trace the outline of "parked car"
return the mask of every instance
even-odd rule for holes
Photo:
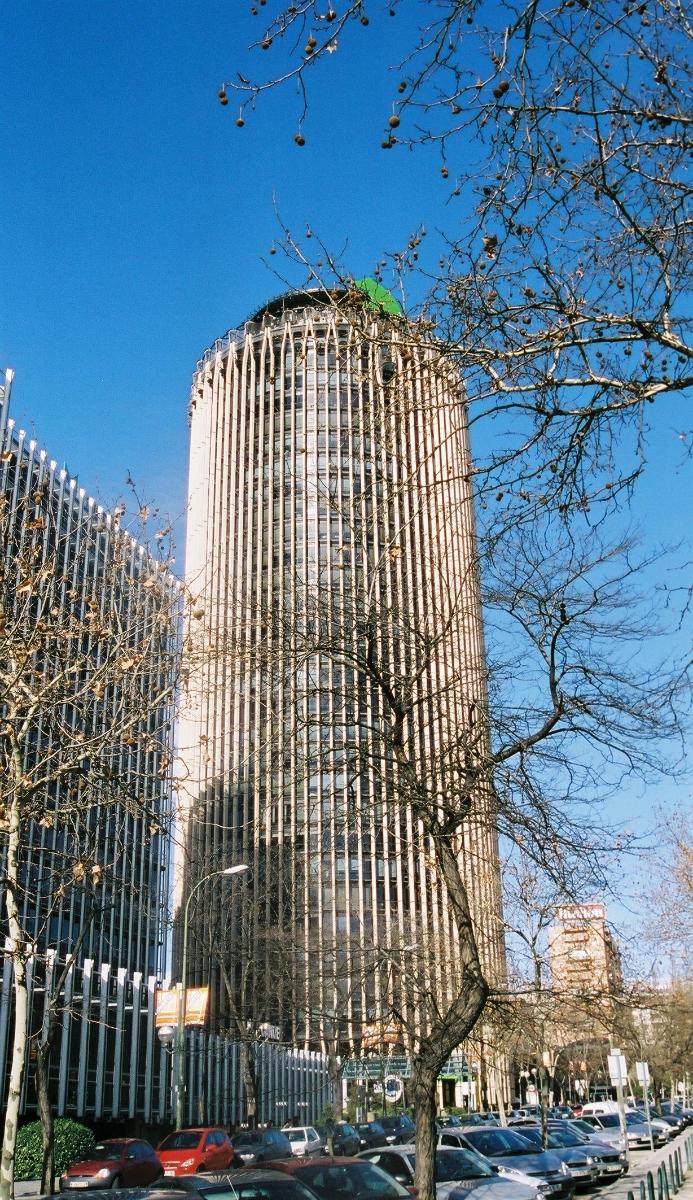
[[[631,1114],[626,1114],[626,1131],[629,1149],[646,1148],[650,1146],[650,1127],[646,1122],[638,1120],[631,1121]],[[598,1116],[590,1116],[582,1117],[580,1121],[585,1121],[597,1130],[604,1129],[618,1130],[621,1137],[620,1120],[618,1114],[606,1113]],[[666,1142],[668,1136],[662,1135],[661,1131],[652,1129],[652,1133],[655,1146],[662,1145]]]
[[[683,1123],[685,1127],[693,1123],[693,1109],[684,1107],[682,1103],[680,1104],[669,1102],[661,1105],[661,1112],[662,1116],[674,1116],[680,1119]]]
[[[582,1109],[581,1116],[585,1117],[590,1116],[599,1116],[607,1114],[614,1114],[618,1115],[618,1105],[616,1101],[605,1099],[583,1104]]]
[[[527,1105],[516,1109],[512,1109],[507,1115],[508,1126],[529,1119],[529,1120],[541,1121],[541,1106]]]
[[[326,1141],[313,1126],[285,1126],[282,1131],[286,1136],[290,1144],[292,1155],[299,1157],[311,1157],[324,1154],[326,1147]]]
[[[674,1132],[669,1124],[655,1112],[650,1111],[649,1123],[655,1131],[659,1131],[666,1141],[673,1136]],[[643,1123],[648,1124],[645,1114],[639,1111],[626,1111],[626,1125],[633,1126]]]
[[[443,1133],[439,1138],[439,1145],[460,1146],[474,1150],[488,1158],[492,1164],[502,1169],[499,1173],[512,1175],[518,1172],[524,1176],[530,1176],[543,1184],[542,1191],[544,1195],[563,1198],[573,1196],[574,1186],[569,1167],[547,1151],[537,1151],[527,1140],[514,1130],[487,1126]]]
[[[658,1113],[651,1113],[651,1120],[653,1116],[669,1125],[673,1131],[674,1136],[683,1130],[687,1123],[681,1114],[667,1112],[663,1110]]]
[[[385,1128],[380,1121],[374,1120],[375,1121],[358,1123],[355,1127],[359,1137],[360,1149],[362,1150],[377,1146],[385,1145],[387,1140]]]
[[[345,1122],[339,1122],[329,1126],[315,1126],[325,1145],[324,1152],[328,1152],[327,1138],[332,1137],[332,1149],[334,1156],[355,1155],[361,1147],[360,1135],[355,1127]]]
[[[568,1119],[573,1116],[572,1109],[566,1105],[553,1105],[548,1110],[548,1114],[549,1118],[560,1119]]]
[[[405,1114],[397,1114],[390,1116],[384,1116],[379,1118],[380,1124],[384,1127],[388,1144],[408,1144],[413,1141],[415,1133],[415,1126],[413,1121]]]
[[[277,1129],[242,1130],[230,1139],[234,1152],[234,1161],[238,1161],[245,1166],[253,1166],[272,1159],[288,1157],[292,1153],[289,1141],[285,1134]]]
[[[205,1171],[229,1169],[234,1159],[234,1150],[227,1134],[223,1129],[218,1128],[200,1127],[175,1131],[167,1136],[160,1144],[157,1151],[166,1176],[173,1177]]]
[[[580,1136],[584,1137],[591,1143],[595,1143],[599,1145],[605,1145],[614,1151],[623,1152],[627,1149],[628,1143],[621,1133],[620,1125],[615,1128],[596,1128],[585,1119],[573,1118],[563,1124]]]
[[[464,1115],[464,1118],[458,1118],[454,1123],[454,1127],[459,1127],[484,1125],[484,1126],[501,1124],[495,1115],[488,1113],[472,1112]]]
[[[436,1200],[454,1200],[454,1194],[461,1186],[466,1191],[472,1190],[479,1193],[480,1200],[540,1200],[540,1194],[536,1185],[526,1185],[516,1180],[500,1176],[486,1159],[472,1151],[461,1149],[437,1148],[436,1153]],[[416,1157],[414,1145],[375,1148],[361,1153],[358,1158],[365,1158],[379,1166],[405,1187],[413,1188]]]
[[[123,1138],[99,1141],[93,1148],[66,1169],[60,1177],[60,1191],[77,1189],[147,1186],[163,1175],[162,1165],[153,1147],[144,1140]]]
[[[240,1168],[227,1175],[217,1174],[213,1177],[197,1175],[165,1178],[151,1187],[146,1195],[149,1200],[182,1200],[187,1197],[191,1200],[276,1200],[316,1200],[316,1194],[298,1180],[266,1169],[252,1169]]]
[[[271,1164],[275,1171],[288,1173],[311,1189],[323,1200],[346,1200],[350,1197],[357,1198],[368,1196],[368,1200],[412,1200],[410,1191],[377,1166],[360,1158],[335,1156],[302,1161],[297,1159],[276,1161]]]
[[[566,1130],[564,1137],[559,1130],[547,1130],[547,1149],[568,1166],[577,1188],[590,1187],[596,1183],[600,1175],[600,1171],[596,1155],[592,1152],[592,1148],[579,1140],[576,1134]],[[542,1132],[539,1126],[525,1128],[522,1135],[538,1150],[542,1150]]]

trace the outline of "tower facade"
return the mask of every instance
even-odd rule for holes
[[[464,402],[457,373],[432,341],[422,341],[401,315],[380,311],[360,292],[335,295],[317,291],[286,294],[214,343],[196,366],[190,404],[191,439],[186,578],[191,600],[186,629],[191,665],[180,730],[180,752],[187,765],[180,795],[177,905],[197,881],[236,862],[251,869],[230,886],[215,875],[192,924],[189,984],[210,981],[217,1018],[270,1026],[295,1043],[357,1049],[406,1043],[425,996],[445,998],[459,973],[454,922],[414,800],[424,794],[442,806],[460,783],[465,753],[477,753],[487,738],[484,657]],[[488,796],[479,795],[458,842],[485,969],[496,978],[503,970],[497,847]]]

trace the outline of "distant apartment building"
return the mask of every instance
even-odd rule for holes
[[[607,1003],[619,992],[622,982],[619,950],[607,922],[607,909],[602,903],[562,906],[557,910],[556,923],[549,931],[549,959],[553,989],[571,998],[585,999],[596,998]]]

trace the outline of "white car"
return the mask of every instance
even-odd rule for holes
[[[312,1157],[322,1155],[325,1149],[325,1142],[314,1127],[310,1126],[299,1127],[285,1126],[282,1131],[288,1139],[291,1147],[292,1155],[299,1157]]]

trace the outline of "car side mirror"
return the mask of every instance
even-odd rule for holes
[[[490,1163],[492,1171],[496,1174],[500,1174],[500,1169],[499,1165]]]

